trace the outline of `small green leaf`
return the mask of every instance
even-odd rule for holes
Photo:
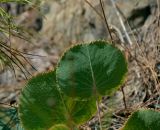
[[[124,127],[125,128],[120,129],[123,130],[160,130],[160,112],[159,112],[152,110],[143,109],[139,110],[133,113],[126,123]]]
[[[62,124],[57,124],[59,125],[56,125],[49,129],[50,130],[70,130],[67,126]]]
[[[56,74],[58,83],[60,87],[61,90],[67,95],[72,97],[76,97],[87,98],[97,95],[104,95],[109,94],[115,90],[122,83],[124,75],[126,74],[127,70],[127,64],[124,56],[120,50],[104,41],[96,41],[89,44],[85,44],[77,45],[72,48],[69,49],[62,57],[58,65]]]
[[[44,74],[40,74],[30,79],[23,90],[19,99],[19,115],[22,123],[25,130],[46,130],[57,124],[65,124],[70,127],[71,126],[79,125],[79,124],[83,123],[88,120],[92,117],[96,110],[95,100],[76,101],[61,94],[57,89],[55,73],[55,71],[53,72],[46,73]]]
[[[70,119],[70,120],[74,120],[72,121],[77,125],[83,124],[84,123],[92,117],[95,113],[97,109],[96,106],[96,102],[95,104],[96,100],[95,99],[81,100],[75,100],[66,96],[64,96],[64,99],[66,99],[65,102],[67,106],[68,109],[69,107]]]

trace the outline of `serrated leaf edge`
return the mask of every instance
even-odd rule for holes
[[[128,116],[128,118],[123,125],[119,130],[123,130],[126,125],[127,124],[129,120],[135,112],[142,111],[151,110],[156,112],[160,112],[160,111],[150,108],[140,108],[136,110],[131,113],[132,114]]]

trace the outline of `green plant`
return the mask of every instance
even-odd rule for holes
[[[23,40],[31,42],[30,40],[32,36],[31,36],[27,30],[20,25],[19,26],[15,20],[15,17],[5,9],[5,7],[9,4],[13,4],[11,3],[18,4],[25,4],[34,5],[38,6],[40,2],[39,0],[1,0],[0,3],[0,38],[1,36],[0,43],[0,71],[4,70],[7,67],[15,72],[15,67],[18,67],[20,70],[24,75],[27,79],[27,74],[31,74],[29,72],[23,64],[25,62],[27,62],[29,64],[35,69],[29,62],[25,56],[24,57],[24,53],[26,56],[27,54],[20,51],[16,49],[14,49],[14,46],[11,41],[13,41],[10,39],[16,38],[23,39]],[[29,54],[28,54],[28,55],[32,56]],[[33,7],[32,5],[31,7]]]
[[[74,130],[78,129],[78,126],[82,124],[91,118],[95,114],[96,110],[96,101],[98,110],[98,103],[101,96],[115,92],[123,81],[125,75],[127,71],[127,64],[124,56],[121,51],[112,45],[104,41],[96,41],[89,44],[82,44],[74,46],[65,52],[58,64],[56,71],[52,71],[44,74],[40,74],[30,79],[22,91],[19,100],[19,114],[23,127],[27,130],[44,130],[48,129],[57,130],[65,129]]]
[[[105,42],[101,41],[97,41],[90,44],[83,44],[75,46],[74,47],[69,49],[62,57],[58,65],[56,74],[58,83],[61,90],[67,95],[72,97],[76,97],[87,98],[91,97],[107,95],[109,94],[121,85],[124,76],[127,71],[127,65],[124,57],[121,51],[114,47],[115,46],[110,45]]]
[[[24,130],[21,125],[19,121],[18,112],[17,113],[17,108],[13,107],[6,107],[6,106],[4,107],[0,106],[0,130]]]
[[[94,104],[95,101],[93,99],[89,100],[74,100],[71,98],[67,97],[57,90],[57,86],[55,76],[55,71],[51,71],[53,72],[50,72],[38,75],[30,80],[27,85],[22,92],[20,99],[19,111],[20,115],[19,115],[22,121],[22,123],[27,130],[40,129],[47,129],[57,124],[65,124],[70,127],[73,128],[77,125],[83,123],[90,118],[91,118],[92,114],[95,113],[96,107]]]
[[[160,128],[160,112],[148,109],[141,109],[137,111],[132,114],[128,120],[125,125],[121,130],[159,130]]]
[[[116,91],[123,82],[125,75],[127,71],[127,65],[124,57],[121,51],[109,44],[103,41],[96,41],[90,44],[84,44],[75,46],[69,49],[62,57],[60,61],[57,66],[57,69],[53,71],[44,73],[31,78],[27,83],[21,94],[20,99],[19,108],[19,116],[21,120],[21,123],[26,130],[75,130],[79,129],[78,126],[82,124],[88,120],[93,116],[96,111],[96,106],[99,112],[99,102],[102,96],[111,94]],[[10,36],[15,36],[27,40],[24,30],[20,28],[15,24],[11,15],[7,13],[4,9],[0,7],[0,32],[3,36],[0,41],[0,67],[7,66],[14,70],[13,63],[20,68],[23,73],[24,71],[24,67],[19,58],[20,57],[25,60],[22,54],[7,44],[6,39],[7,37],[10,41]],[[121,130],[160,130],[160,112],[152,110],[140,109],[132,114],[124,126]],[[9,116],[13,121],[12,123],[10,119],[7,123],[0,120],[0,129],[5,130],[9,130],[11,129],[10,125],[16,127],[14,124],[18,124],[18,128],[16,128],[22,130],[23,128],[19,125],[19,120],[17,116],[17,108],[7,110],[6,112],[7,116],[0,113],[0,119]],[[28,3],[34,2],[30,0],[1,0],[0,4],[3,4],[7,2]],[[102,1],[100,1],[100,2],[102,6]],[[108,25],[107,21],[106,23],[107,27]],[[4,112],[1,108],[0,110]]]

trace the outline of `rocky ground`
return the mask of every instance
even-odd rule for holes
[[[136,110],[140,106],[159,109],[158,93],[159,87],[159,80],[158,82],[160,68],[159,53],[159,42],[160,38],[157,1],[155,0],[140,0],[142,1],[134,0],[114,0],[117,6],[116,10],[110,0],[104,0],[104,8],[105,12],[115,44],[125,52],[129,65],[129,70],[127,78],[122,90],[119,91],[111,97],[104,97],[101,106],[103,111],[106,110],[113,114],[109,115],[102,113],[104,121],[104,127],[113,130],[120,128],[132,110]],[[94,9],[84,0],[46,0],[40,8],[40,12],[36,9],[26,9],[16,16],[16,22],[28,29],[32,36],[31,42],[27,42],[21,39],[15,38],[11,39],[14,48],[32,55],[25,55],[29,61],[36,69],[36,72],[30,65],[23,61],[27,70],[33,75],[48,70],[52,70],[56,65],[59,58],[65,50],[65,49],[74,44],[100,39],[111,40],[104,21],[101,17],[102,15],[102,11],[98,0],[88,0],[90,4],[94,7]],[[12,100],[17,100],[20,91],[26,81],[23,73],[17,68],[16,71],[16,78],[13,72],[7,68],[3,68],[5,69],[0,71],[0,102],[8,103]],[[84,126],[87,127],[95,127],[97,120],[96,116]],[[107,117],[111,120],[106,127]],[[126,28],[126,32],[122,25],[123,23]],[[127,32],[129,39],[125,36]],[[95,12],[95,8],[99,13]],[[27,75],[28,79],[31,76]],[[116,15],[118,11],[119,15]]]

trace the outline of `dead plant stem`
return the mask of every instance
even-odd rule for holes
[[[124,86],[122,86],[121,89],[123,96],[123,101],[125,109],[127,109],[126,99],[124,90]]]
[[[100,113],[99,102],[98,98],[97,97],[96,95],[96,105],[98,112],[98,119],[100,124],[99,127],[100,125],[100,130],[102,130],[102,126]]]
[[[159,0],[157,0],[157,5],[158,9],[157,13],[158,17],[157,15],[158,19],[158,26],[159,26],[160,14],[160,4]]]
[[[87,0],[84,1],[96,12],[101,19],[103,21],[104,21],[103,17],[100,12],[96,10],[94,6]]]
[[[109,33],[111,40],[112,44],[113,43],[113,39],[109,26],[105,13],[102,0],[99,0],[102,11],[104,20],[105,20],[105,23]]]

